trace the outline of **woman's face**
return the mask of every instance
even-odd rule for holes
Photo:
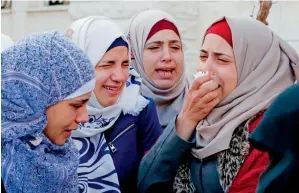
[[[94,92],[100,104],[104,107],[110,106],[116,103],[124,88],[129,77],[129,63],[128,48],[124,46],[119,46],[112,49],[105,53],[105,54],[96,66],[95,68],[96,74],[96,84]]]
[[[205,37],[200,54],[199,62],[198,64],[197,71],[206,71],[210,74],[216,76],[219,81],[219,85],[222,92],[222,96],[220,98],[220,102],[231,93],[237,86],[237,81],[238,79],[235,59],[232,47],[221,37],[217,35],[213,34],[209,34],[205,36]]]
[[[168,89],[174,86],[174,85],[179,79],[183,71],[183,58],[182,43],[178,35],[174,31],[170,30],[161,30],[153,35],[146,43],[144,48],[143,57],[143,62],[144,70],[147,75],[155,85],[158,89]]]
[[[88,115],[86,107],[87,102],[90,97],[91,93],[88,93],[72,99],[60,101],[60,102],[50,107],[46,110],[46,114],[48,121],[45,129],[44,130],[44,134],[49,138],[51,142],[57,145],[63,145],[68,137],[70,137],[72,131],[77,129],[79,123],[83,123],[88,121]]]

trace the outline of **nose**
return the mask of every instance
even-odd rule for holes
[[[214,67],[213,63],[214,63],[212,58],[211,57],[207,57],[209,58],[205,61],[204,62],[200,60],[197,66],[197,72],[200,71],[214,72],[213,71],[213,65]]]
[[[127,81],[128,77],[128,73],[129,69],[124,69],[121,67],[116,67],[113,71],[113,73],[111,77],[112,80],[116,82],[123,82]]]
[[[88,114],[87,109],[85,104],[84,106],[79,109],[78,110],[77,116],[76,118],[76,122],[80,123],[84,123],[88,121]]]
[[[164,47],[163,49],[162,58],[161,57],[162,62],[168,63],[171,62],[171,56],[170,51],[168,47]]]

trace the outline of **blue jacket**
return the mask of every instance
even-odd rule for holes
[[[137,178],[138,168],[141,161],[146,152],[149,151],[159,137],[162,133],[162,128],[159,122],[158,118],[155,104],[152,99],[147,99],[151,102],[142,110],[138,116],[135,116],[127,114],[126,115],[122,114],[120,116],[111,129],[105,131],[105,137],[108,145],[111,151],[111,154],[115,165],[119,180],[121,191],[123,193],[132,193],[137,192]]]

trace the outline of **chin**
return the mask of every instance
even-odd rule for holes
[[[116,104],[117,100],[119,97],[119,95],[116,99],[112,98],[114,99],[108,99],[105,106],[107,106],[105,107],[111,106],[115,104]]]
[[[53,142],[55,145],[62,146],[65,144],[66,140],[66,139],[62,140],[58,140]]]
[[[166,90],[172,88],[174,86],[175,82],[171,80],[158,80],[154,82],[155,86],[160,89]]]

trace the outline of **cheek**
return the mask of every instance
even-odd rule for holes
[[[66,128],[72,124],[74,123],[76,116],[76,111],[71,107],[66,107],[66,109],[62,112],[61,113],[59,117],[56,121],[60,124],[60,128],[64,130]]]
[[[178,72],[182,72],[183,70],[184,61],[183,57],[183,53],[181,52],[178,53],[173,55],[173,59],[176,65],[176,69]]]
[[[143,58],[143,64],[144,70],[146,74],[150,74],[150,73],[154,72],[158,62],[160,61],[161,56],[160,52],[155,52],[155,53],[148,51],[144,51]]]
[[[108,70],[99,70],[101,71],[96,71],[96,86],[97,88],[101,88],[109,79],[111,72]]]
[[[235,68],[234,67],[230,67],[230,68],[221,69],[219,74],[221,74],[220,78],[221,78],[224,83],[224,89],[225,95],[227,95],[231,93],[237,86],[237,73]]]
[[[124,77],[125,75],[125,81],[126,79],[125,83],[129,78],[129,69],[127,68],[126,67],[123,71]]]

